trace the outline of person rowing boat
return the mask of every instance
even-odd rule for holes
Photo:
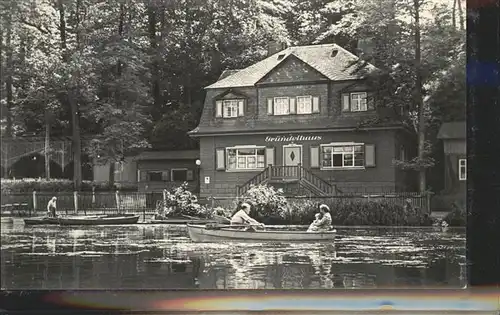
[[[242,203],[240,207],[240,210],[235,213],[232,217],[231,220],[230,225],[248,225],[248,229],[253,229],[253,226],[257,226],[264,227],[264,224],[257,221],[249,216],[250,211],[251,207],[248,203]]]

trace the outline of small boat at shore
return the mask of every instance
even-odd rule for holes
[[[318,232],[275,230],[246,230],[239,226],[231,226],[227,225],[219,226],[212,226],[194,225],[188,224],[187,227],[189,236],[193,242],[209,242],[232,241],[245,241],[268,242],[334,242],[336,235],[336,231],[334,230],[326,232]]]
[[[74,217],[63,217],[59,219],[59,224],[62,225],[112,225],[135,224],[139,221],[140,215],[128,214],[122,214],[120,215],[110,215],[96,216],[88,217],[90,216]]]
[[[138,222],[140,216],[132,214],[115,214],[111,215],[105,215],[83,216],[60,216],[55,218],[49,217],[27,218],[23,220],[26,225],[51,225],[49,224],[58,225],[111,225],[134,224]]]

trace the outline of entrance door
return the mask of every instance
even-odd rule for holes
[[[293,178],[298,177],[299,171],[297,166],[302,163],[302,145],[283,145],[283,165],[285,166],[283,172],[284,172],[283,177],[288,178],[292,177]]]

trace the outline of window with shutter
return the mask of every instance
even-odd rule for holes
[[[184,168],[180,169],[172,169],[171,172],[172,173],[171,175],[172,181],[177,182],[183,182],[188,180],[188,174],[187,176],[188,170]]]
[[[216,170],[225,170],[225,149],[223,148],[217,148],[216,151]]]
[[[312,103],[312,112],[314,113],[318,113],[320,112],[319,105],[319,97],[315,96],[314,98],[313,96]]]
[[[310,149],[310,164],[311,168],[319,168],[320,164],[319,163],[319,147],[317,146],[311,146]]]
[[[311,114],[313,111],[313,104],[312,97],[310,96],[297,96],[297,113],[300,114]]]
[[[223,106],[223,102],[221,101],[216,101],[216,117],[222,117],[223,113],[222,114]]]
[[[342,110],[345,111],[349,111],[350,109],[350,95],[348,94],[342,94]]]
[[[267,111],[268,115],[273,115],[273,100],[272,98],[268,98],[267,101]]]
[[[374,144],[366,144],[365,147],[365,166],[368,167],[375,167],[376,163],[375,146]]]
[[[289,109],[290,114],[295,114],[297,113],[296,106],[296,99],[294,98],[290,98],[290,111]]]
[[[266,150],[266,166],[273,165],[275,164],[275,148],[273,147],[267,147]]]
[[[365,163],[365,158],[364,145],[361,143],[332,143],[330,144],[321,145],[320,160],[321,158],[321,168],[326,169],[335,169],[339,168],[354,169],[358,169],[364,167]]]
[[[238,103],[238,116],[240,116],[240,117],[245,115],[244,106],[244,100],[239,100]]]
[[[165,181],[169,181],[169,171],[162,171],[162,180]]]

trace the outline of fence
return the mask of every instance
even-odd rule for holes
[[[57,196],[57,207],[59,213],[112,213],[135,212],[147,214],[154,214],[157,202],[164,199],[163,192],[117,192],[64,192],[50,193],[42,192],[24,193],[2,194],[1,198],[2,206],[2,211],[12,211],[23,207],[22,211],[33,213],[45,211],[48,202],[53,196]],[[396,193],[392,194],[365,195],[355,194],[346,194],[331,196],[291,196],[286,199],[291,203],[297,200],[309,199],[315,202],[333,205],[348,201],[384,201],[395,204],[403,205],[407,200],[415,207],[426,213],[430,213],[430,194],[410,193]],[[211,197],[207,198],[199,198],[199,202],[211,208],[220,207],[234,209],[239,201],[237,197]]]

